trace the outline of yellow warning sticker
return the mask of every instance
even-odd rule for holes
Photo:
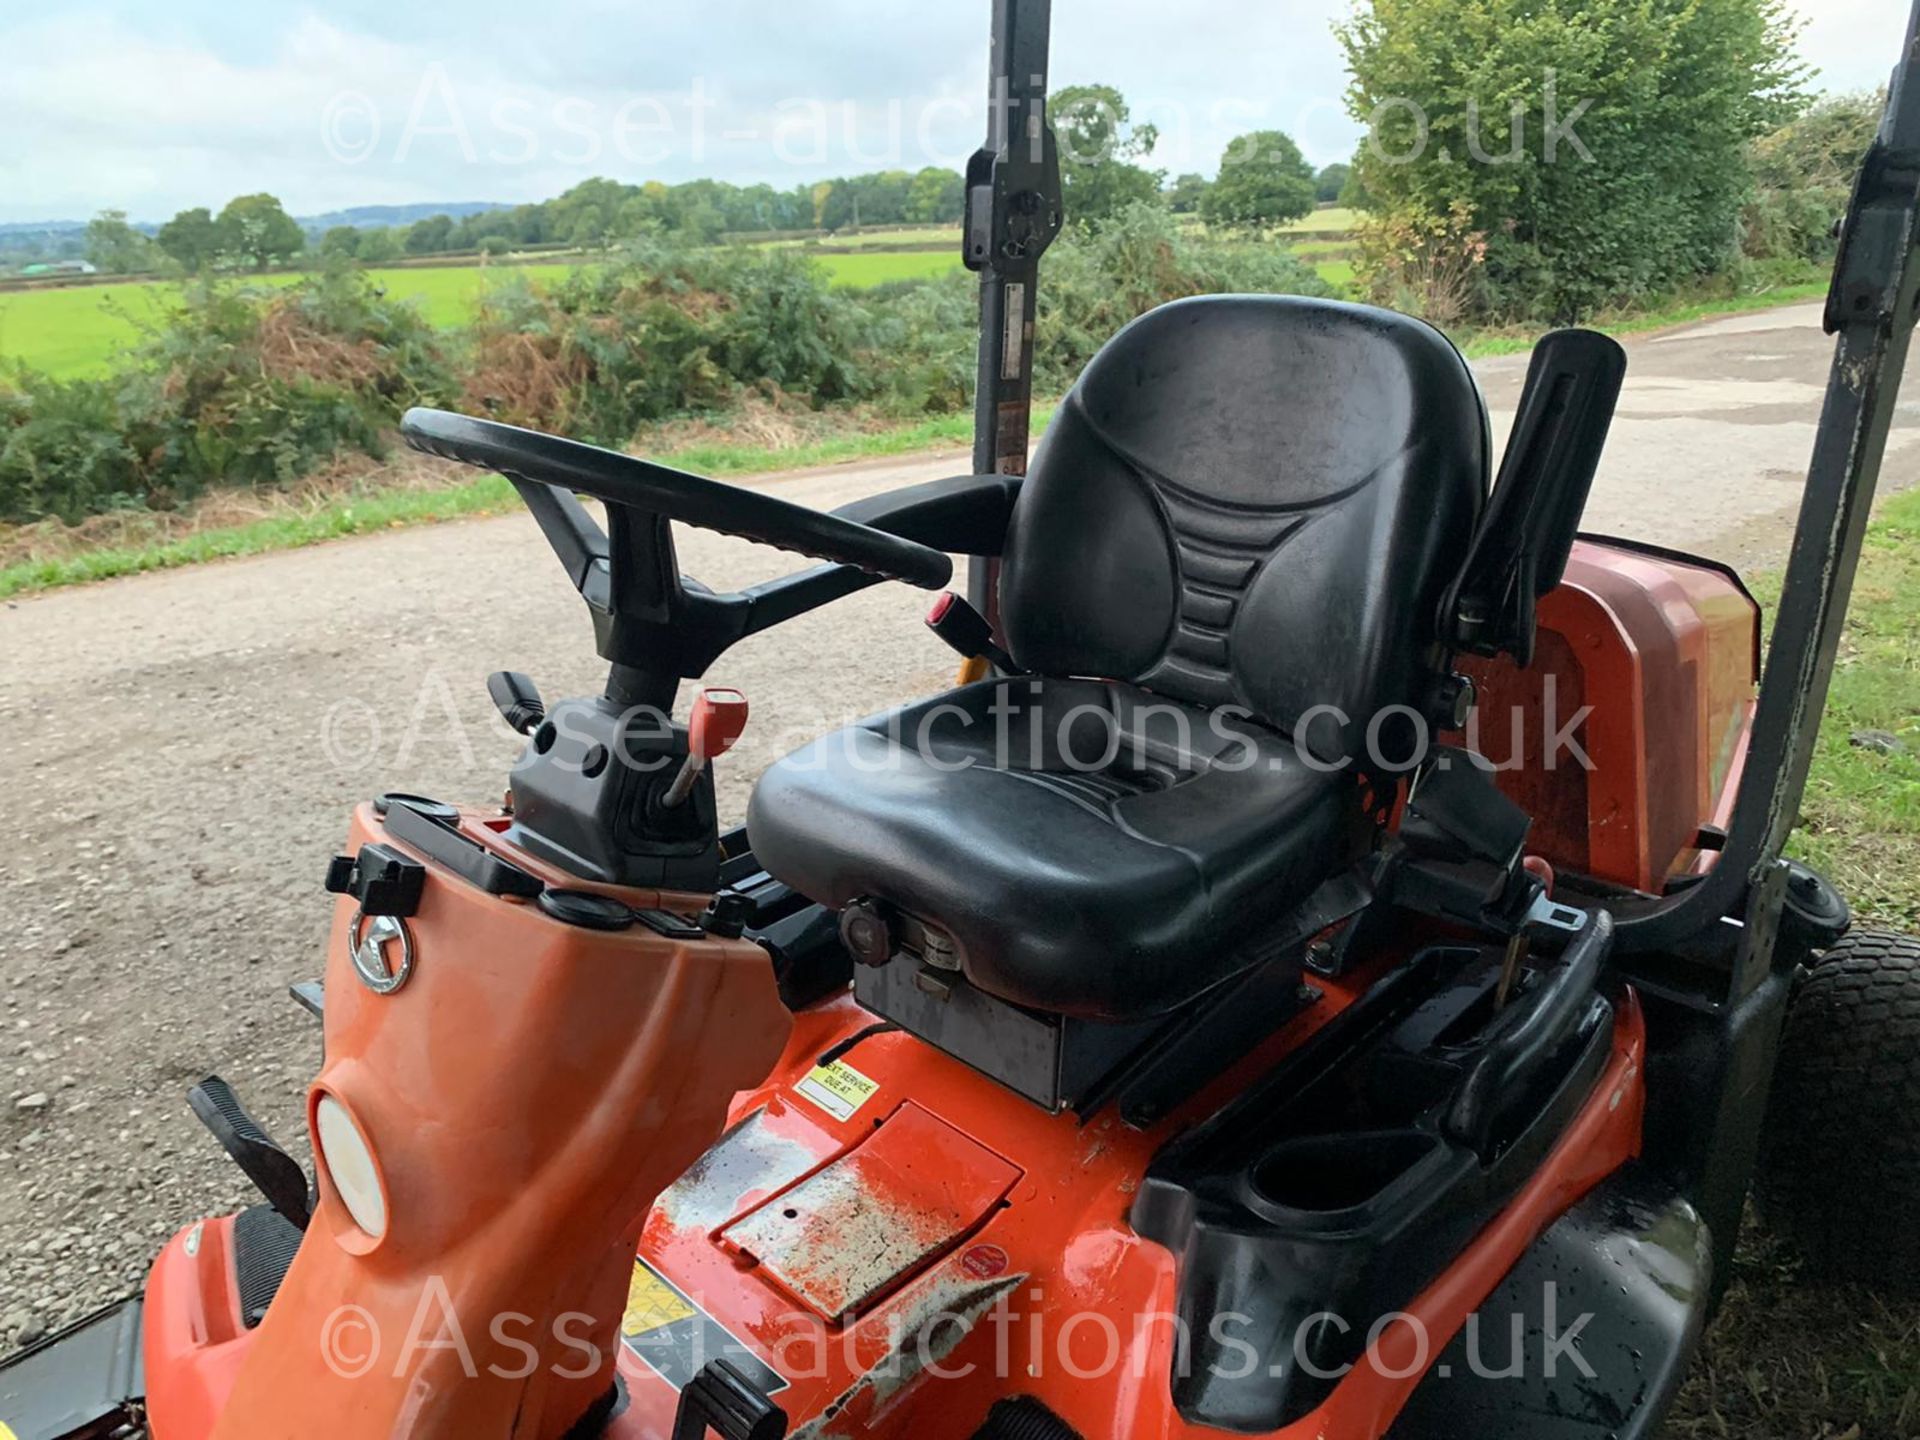
[[[622,1334],[627,1337],[636,1337],[693,1317],[698,1311],[661,1277],[644,1264],[636,1263],[630,1285],[629,1298],[622,1326]]]
[[[764,1394],[771,1395],[787,1388],[789,1382],[678,1287],[643,1259],[637,1259],[622,1327],[624,1343],[632,1353],[676,1390],[683,1390],[715,1359],[726,1359]]]
[[[841,1122],[851,1119],[879,1090],[879,1083],[839,1060],[828,1065],[816,1067],[796,1088],[796,1092]]]
[[[15,1433],[11,1427],[4,1421],[0,1421],[0,1440],[17,1440]]]

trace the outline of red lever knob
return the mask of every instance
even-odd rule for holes
[[[670,810],[684,803],[691,793],[698,777],[710,761],[726,753],[734,746],[747,725],[749,712],[748,700],[742,692],[728,688],[707,688],[695,700],[689,723],[689,755],[675,779],[662,796],[661,804]]]
[[[707,688],[696,699],[689,724],[689,746],[692,754],[706,762],[723,755],[733,747],[745,729],[749,719],[749,701],[741,691],[729,688]]]

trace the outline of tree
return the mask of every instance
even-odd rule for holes
[[[1743,216],[1744,252],[1756,259],[1789,258],[1827,263],[1835,255],[1834,221],[1845,212],[1856,175],[1875,136],[1887,103],[1883,91],[1821,97],[1801,114],[1755,141],[1750,150],[1756,188]]]
[[[1058,141],[1066,218],[1077,223],[1096,225],[1136,202],[1158,202],[1163,172],[1150,171],[1132,162],[1150,156],[1158,143],[1158,129],[1150,124],[1133,125],[1130,107],[1119,90],[1108,85],[1086,85],[1063,88],[1049,101],[1049,116]]]
[[[1338,197],[1338,203],[1346,208],[1370,212],[1374,207],[1373,199],[1366,186],[1357,155],[1355,162],[1351,165],[1349,174]]]
[[[958,172],[939,167],[926,167],[914,177],[907,199],[905,219],[915,222],[929,224],[955,224],[962,218],[965,202],[965,181]]]
[[[220,231],[210,211],[207,207],[197,207],[180,212],[160,228],[156,239],[160,249],[189,273],[200,273],[214,263],[220,253]]]
[[[1176,214],[1195,214],[1199,212],[1211,183],[1202,175],[1195,172],[1178,176],[1165,193],[1169,208]]]
[[[363,265],[373,265],[389,263],[398,258],[403,251],[398,233],[390,226],[361,231],[357,248],[358,257]]]
[[[1308,215],[1315,207],[1316,179],[1293,139],[1281,131],[1260,131],[1239,137],[1229,145],[1222,159],[1219,176],[1208,191],[1201,210],[1210,225],[1264,232]]]
[[[1317,203],[1327,205],[1338,204],[1352,174],[1352,167],[1344,163],[1334,163],[1326,166],[1318,174],[1315,181]]]
[[[151,268],[153,261],[153,243],[128,222],[126,212],[118,210],[103,210],[88,224],[86,237],[87,257],[99,270],[114,274],[137,273]]]
[[[329,228],[321,238],[319,247],[322,255],[329,258],[337,257],[350,259],[359,257],[362,235],[358,228],[348,225],[342,225]]]
[[[428,255],[445,252],[450,249],[454,223],[452,217],[442,214],[423,218],[408,227],[404,243],[405,252],[410,255]]]
[[[1780,0],[1365,0],[1337,31],[1352,71],[1348,108],[1372,132],[1361,151],[1357,177],[1374,206],[1360,233],[1362,272],[1380,298],[1392,299],[1399,246],[1390,232],[1430,234],[1448,252],[1481,235],[1487,252],[1473,307],[1481,312],[1562,320],[1720,270],[1735,258],[1739,212],[1752,184],[1748,142],[1791,116],[1806,73],[1793,56],[1794,29]],[[1454,234],[1456,213],[1468,231]]]
[[[262,271],[276,264],[284,264],[302,251],[305,245],[305,234],[272,194],[261,193],[233,199],[223,210],[218,220],[219,246],[222,253]]]

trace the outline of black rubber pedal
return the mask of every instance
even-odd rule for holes
[[[235,1217],[232,1240],[234,1264],[244,1323],[249,1330],[258,1327],[279,1290],[303,1240],[303,1232],[278,1211],[265,1205],[247,1209]]]
[[[192,1109],[270,1204],[298,1230],[304,1231],[310,1219],[310,1191],[306,1174],[297,1161],[272,1139],[251,1115],[230,1085],[218,1076],[210,1076],[192,1087],[187,1096]]]
[[[736,1367],[723,1358],[709,1362],[683,1392],[672,1432],[672,1440],[707,1440],[715,1433],[727,1440],[785,1440],[788,1422],[786,1414]]]
[[[976,1433],[974,1440],[1082,1440],[1079,1435],[1041,1402],[1030,1397],[1017,1397],[997,1402],[990,1411],[985,1425]]]

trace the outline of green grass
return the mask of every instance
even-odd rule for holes
[[[21,362],[61,380],[106,372],[124,350],[141,339],[141,324],[154,321],[161,313],[168,287],[138,283],[0,292],[0,359]]]
[[[1311,214],[1284,227],[1285,233],[1300,234],[1346,234],[1353,230],[1360,217],[1360,212],[1350,208],[1334,207],[1315,211]]]
[[[1715,318],[1756,312],[1825,298],[1830,286],[1823,280],[1779,286],[1764,292],[1700,300],[1657,302],[1647,310],[1605,313],[1588,322],[1592,328],[1617,336],[1670,328]],[[1538,330],[1485,332],[1461,331],[1454,336],[1469,359],[1531,352],[1540,337]]]
[[[1313,268],[1320,277],[1343,294],[1352,294],[1356,279],[1356,268],[1352,261],[1344,260],[1333,260],[1316,263]]]
[[[1920,1435],[1920,1303],[1887,1300],[1869,1287],[1833,1285],[1805,1265],[1788,1243],[1749,1222],[1734,1265],[1731,1289],[1665,1431],[1670,1440],[1891,1440]],[[1869,532],[1792,851],[1835,880],[1864,925],[1910,932],[1920,928],[1920,626],[1920,490],[1887,499]],[[1889,756],[1853,746],[1851,737],[1866,730],[1892,734],[1908,750]],[[1771,612],[1781,577],[1767,574],[1751,587]]]
[[[1889,499],[1870,529],[1794,845],[1795,853],[1835,880],[1862,918],[1885,929],[1920,931],[1920,622],[1920,491]],[[1868,731],[1893,736],[1904,751],[1889,755],[1853,744],[1854,737]],[[1774,600],[1779,578],[1768,576],[1754,587],[1764,604]]]
[[[122,284],[0,292],[0,360],[18,361],[60,380],[108,373],[127,350],[142,338],[142,326],[158,319],[178,288],[166,282],[130,282]],[[524,274],[536,280],[570,273],[574,264],[516,267],[405,267],[376,269],[367,273],[393,296],[415,302],[429,323],[451,329],[469,322],[488,288],[509,276]],[[297,273],[260,276],[261,283],[282,287],[301,278]]]
[[[924,278],[947,274],[962,268],[962,261],[957,248],[951,253],[925,252],[890,253],[866,253],[851,255],[827,254],[816,258],[827,270],[835,287],[862,289],[893,281]]]

